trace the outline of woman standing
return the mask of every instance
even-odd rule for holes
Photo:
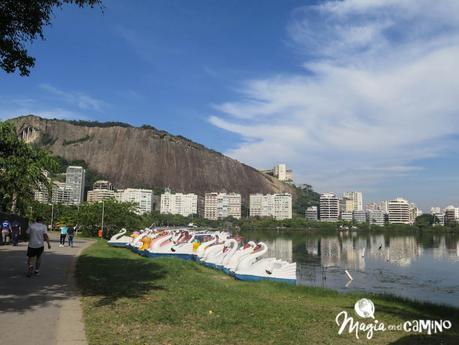
[[[69,228],[65,225],[60,228],[60,247],[63,247],[65,244],[66,237],[67,235],[68,229]]]

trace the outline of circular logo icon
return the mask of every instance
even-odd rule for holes
[[[370,299],[369,299],[364,298],[357,301],[354,308],[357,315],[363,318],[374,318],[375,307],[373,303]]]

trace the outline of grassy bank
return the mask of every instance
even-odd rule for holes
[[[84,315],[87,334],[90,345],[101,344],[280,344],[430,344],[459,344],[459,313],[457,309],[413,303],[390,297],[380,297],[368,295],[345,295],[319,288],[298,287],[267,282],[261,283],[239,282],[220,272],[206,268],[196,263],[174,259],[151,259],[143,258],[125,249],[110,248],[101,240],[84,251],[78,262],[77,277],[82,290]],[[450,319],[456,327],[448,333],[429,337],[405,333],[401,331],[379,332],[369,341],[362,332],[359,341],[351,333],[339,336],[335,318],[338,313],[345,310],[354,317],[353,306],[358,298],[370,296],[376,307],[376,319],[387,324],[396,324],[408,320],[431,319]]]

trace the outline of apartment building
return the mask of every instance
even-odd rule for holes
[[[177,214],[181,215],[185,217],[198,213],[198,195],[191,193],[186,194],[180,193],[172,193],[167,189],[165,193],[161,194],[160,209],[161,214]]]
[[[140,214],[149,213],[152,211],[152,205],[153,191],[148,189],[140,189],[128,188],[126,189],[120,189],[115,192],[115,199],[120,202],[131,202],[136,204],[136,213]]]
[[[211,193],[206,193],[204,199],[204,218],[212,220],[222,219],[228,217],[233,217],[239,219],[241,218],[241,195],[236,193],[221,193],[213,192]]]
[[[320,220],[323,221],[334,222],[338,221],[339,217],[339,200],[335,193],[324,193],[320,195]]]
[[[412,219],[410,209],[410,205],[408,201],[402,198],[396,198],[396,199],[389,201],[388,204],[389,223],[394,224],[411,224]]]
[[[83,202],[84,198],[85,180],[85,169],[80,166],[69,166],[66,170],[66,182],[65,180],[66,187],[70,192],[69,204],[78,205]]]
[[[257,216],[260,217],[272,217],[277,220],[290,219],[292,218],[292,195],[288,193],[283,193],[279,194],[251,194],[249,197],[249,206],[250,216],[253,217]]]

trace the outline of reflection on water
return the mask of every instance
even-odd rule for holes
[[[274,257],[285,260],[291,262],[293,261],[293,241],[290,239],[277,238],[273,240],[267,240],[263,241],[268,245],[268,250],[265,256],[268,257]]]
[[[251,234],[252,239],[265,241],[270,248],[266,256],[274,257],[298,263],[298,284],[322,286],[344,291],[363,291],[394,294],[415,299],[459,306],[459,237],[454,234],[392,235],[384,234],[366,234],[351,232],[331,236],[309,235],[293,235]],[[345,269],[354,277],[351,282],[345,273]]]

